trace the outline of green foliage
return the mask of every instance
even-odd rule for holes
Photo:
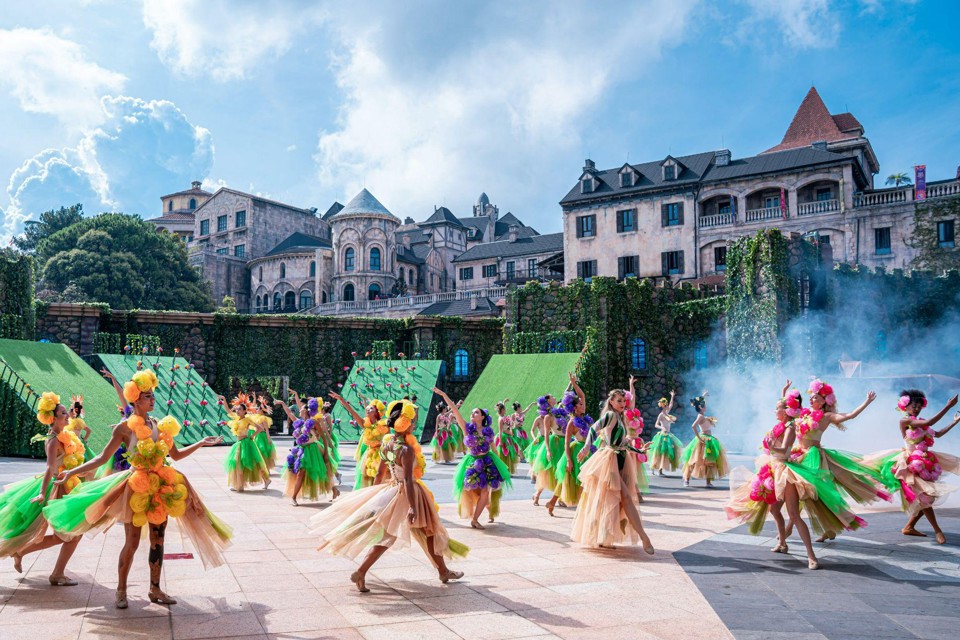
[[[156,353],[157,348],[161,346],[160,340],[157,336],[136,334],[126,334],[125,338],[122,334],[116,333],[101,332],[96,335],[94,349],[96,353],[119,354],[129,353],[134,355],[143,353],[144,348],[149,353]]]
[[[24,233],[14,238],[13,242],[17,249],[26,253],[34,253],[40,241],[52,235],[58,231],[66,228],[83,220],[83,212],[82,205],[78,203],[70,207],[62,207],[57,210],[52,210],[41,213],[36,221],[27,221],[24,226]]]
[[[231,314],[236,314],[237,312],[236,302],[234,298],[228,295],[225,295],[222,301],[221,306],[216,309],[216,313]]]
[[[586,340],[586,332],[578,330],[570,331],[526,332],[514,333],[511,337],[512,342],[509,351],[516,354],[548,353],[553,352],[561,353],[580,352]]]
[[[32,436],[43,431],[43,426],[36,420],[35,413],[27,403],[5,381],[0,383],[0,455],[9,456],[38,456],[42,454],[42,450],[38,451],[36,446],[30,446],[29,441]]]
[[[960,248],[940,246],[937,225],[939,221],[953,220],[955,227],[960,220],[960,199],[953,199],[929,201],[916,205],[914,215],[914,231],[907,244],[915,249],[917,253],[910,266],[915,269],[929,270],[939,275],[947,271],[960,268]]]
[[[902,185],[908,185],[912,184],[912,180],[908,174],[904,172],[897,172],[889,175],[886,179],[885,184],[889,186],[893,186],[898,187]]]
[[[164,309],[188,311],[209,311],[213,309],[208,287],[189,263],[184,244],[170,234],[158,233],[152,225],[135,216],[116,213],[110,213],[84,219],[39,240],[36,250],[38,263],[42,265],[41,288],[44,299],[57,301],[79,298],[89,301],[102,302],[115,309]]]
[[[33,258],[9,249],[2,249],[0,253],[0,337],[26,339],[33,339],[35,324],[33,277]]]
[[[285,376],[232,376],[230,379],[230,385],[229,389],[230,393],[237,393],[241,391],[250,392],[257,392],[267,394],[273,399],[283,399],[282,395],[283,389],[283,380]]]
[[[524,408],[543,394],[550,393],[559,397],[569,384],[568,372],[574,371],[580,356],[576,353],[537,353],[517,355],[497,355],[492,358],[464,400],[465,417],[475,406],[488,410],[496,421],[495,404],[505,398],[521,403]],[[525,424],[528,432],[536,415],[536,405],[532,413],[528,415]],[[507,411],[512,413],[512,406],[508,404]]]
[[[371,347],[371,358],[376,359],[392,359],[394,355],[395,344],[393,340],[373,340]]]

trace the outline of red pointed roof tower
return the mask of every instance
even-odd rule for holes
[[[824,141],[829,143],[855,139],[862,137],[864,132],[863,127],[851,113],[831,115],[815,87],[811,87],[798,109],[780,144],[767,150],[766,153],[809,146],[815,142]]]

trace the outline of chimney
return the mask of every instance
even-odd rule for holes
[[[723,149],[715,151],[715,155],[714,162],[715,166],[728,166],[730,162],[731,158],[731,152],[727,149]]]
[[[584,172],[595,172],[595,162],[588,158],[585,162],[583,169]]]
[[[192,181],[191,184],[191,188],[194,190],[200,190],[201,188],[201,181]]]
[[[827,149],[827,142],[824,140],[820,140],[812,143],[811,147],[815,149],[826,151]]]
[[[414,218],[407,216],[404,221],[405,226],[406,225],[410,225],[415,224]]]
[[[515,225],[510,225],[508,229],[507,237],[508,241],[512,242],[517,240],[518,236],[519,228]]]
[[[315,217],[317,213],[318,209],[315,207],[309,207],[307,210]]]

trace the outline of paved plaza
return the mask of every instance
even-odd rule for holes
[[[568,538],[573,509],[557,509],[554,519],[529,501],[533,489],[526,478],[517,477],[498,523],[478,532],[458,518],[449,497],[453,467],[429,464],[425,480],[433,488],[452,536],[472,547],[468,560],[451,564],[467,575],[459,582],[442,585],[419,548],[389,550],[368,575],[369,594],[359,594],[348,580],[357,563],[316,552],[317,540],[308,535],[306,521],[329,503],[293,507],[283,496],[278,475],[268,491],[253,489],[241,494],[228,491],[221,465],[226,448],[206,448],[178,464],[211,508],[235,529],[226,565],[206,572],[197,558],[166,559],[162,587],[180,601],[170,608],[148,603],[146,542],[138,552],[129,587],[130,609],[120,612],[113,605],[122,528],[82,541],[67,571],[81,585],[52,589],[46,579],[57,553],[56,548],[24,558],[24,575],[14,573],[11,561],[0,561],[0,639],[52,640],[86,638],[164,638],[379,639],[484,640],[538,638],[702,639],[953,638],[960,622],[960,510],[943,510],[939,519],[951,542],[940,548],[929,539],[905,538],[898,533],[904,517],[896,512],[868,512],[869,527],[821,548],[822,571],[808,572],[800,541],[794,536],[789,557],[771,553],[773,525],[761,536],[751,536],[725,519],[721,506],[728,496],[725,483],[710,491],[700,486],[684,489],[678,477],[656,478],[641,513],[658,553],[651,558],[638,548],[594,551],[578,549]],[[6,484],[42,469],[38,461],[0,459],[0,481]],[[187,553],[173,523],[168,530],[166,554]],[[352,469],[344,468],[344,485],[352,484]],[[344,461],[353,462],[347,446]]]

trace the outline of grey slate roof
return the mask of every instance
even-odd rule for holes
[[[477,241],[493,241],[502,240],[509,232],[509,226],[519,226],[518,237],[529,237],[539,234],[534,228],[527,226],[515,216],[509,212],[498,219],[495,228],[495,238],[485,238],[486,232],[488,228],[489,218],[485,216],[459,218],[459,221],[466,227],[476,229],[478,233],[470,237],[470,240]]]
[[[335,201],[322,216],[321,219],[326,220],[340,212],[345,206],[337,201]]]
[[[299,232],[295,232],[281,242],[266,254],[266,257],[311,251],[317,248],[332,248],[331,241]]]
[[[450,210],[445,207],[439,207],[423,224],[449,223],[455,226],[464,227],[461,222]]]
[[[418,315],[423,316],[499,316],[501,312],[495,301],[489,298],[483,297],[477,299],[477,309],[471,309],[471,299],[447,301],[435,303],[422,310]]]
[[[563,250],[563,233],[555,233],[519,238],[513,241],[500,241],[476,245],[453,259],[454,263],[493,258],[502,258],[556,252]]]
[[[620,172],[622,167],[593,172],[596,180],[596,188],[590,193],[581,193],[579,180],[561,201],[560,205],[571,205],[605,196],[640,194],[680,187],[689,187],[700,181],[704,183],[725,181],[747,177],[852,159],[840,154],[810,147],[804,147],[731,160],[727,166],[715,166],[713,162],[715,155],[713,151],[675,158],[683,167],[676,180],[662,181],[661,160],[631,166],[641,175],[632,187],[620,187]]]
[[[409,264],[415,264],[417,265],[426,263],[423,257],[417,255],[417,252],[415,248],[408,249],[404,246],[398,244],[397,251],[397,259],[402,262]]]
[[[352,214],[377,214],[384,215],[399,219],[388,210],[365,188],[349,201],[345,207],[331,217],[335,217]]]

